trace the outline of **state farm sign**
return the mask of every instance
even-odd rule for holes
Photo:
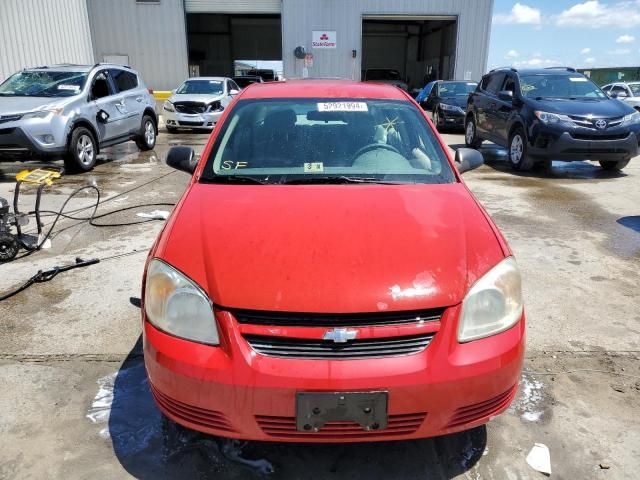
[[[335,49],[337,46],[336,31],[312,31],[312,48],[328,48]]]

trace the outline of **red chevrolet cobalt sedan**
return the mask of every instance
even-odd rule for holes
[[[250,86],[234,99],[216,127],[199,161],[188,147],[175,147],[168,153],[167,164],[193,174],[191,182],[152,249],[145,270],[143,294],[144,358],[152,393],[163,414],[189,428],[226,437],[266,441],[339,442],[411,439],[445,434],[482,425],[508,407],[516,392],[523,359],[525,326],[519,269],[502,235],[459,177],[462,172],[482,164],[481,153],[460,148],[453,158],[420,107],[405,92],[392,86],[342,81],[303,80]]]

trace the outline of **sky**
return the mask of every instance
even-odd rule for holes
[[[579,68],[621,66],[640,66],[640,0],[590,0],[582,2],[574,0],[494,0],[494,9],[488,65],[490,69],[501,66],[528,67],[569,66]]]

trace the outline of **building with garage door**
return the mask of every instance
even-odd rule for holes
[[[140,71],[147,84],[156,89],[172,89],[188,75],[233,75],[237,61],[281,61],[284,78],[333,77],[360,79],[363,71],[392,72],[413,87],[420,87],[430,78],[478,80],[486,70],[493,0],[136,0],[60,0],[53,2],[38,0],[3,0],[0,4],[0,31],[4,31],[11,51],[7,57],[0,59],[0,79],[23,67],[59,62],[87,63],[105,61],[128,64]],[[60,29],[62,22],[69,23],[69,29]],[[14,22],[15,18],[27,18],[27,22]]]

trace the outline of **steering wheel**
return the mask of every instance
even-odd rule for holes
[[[368,152],[379,148],[387,150],[402,155],[399,150],[391,145],[384,143],[371,143],[363,147],[356,151],[352,158],[355,159],[364,154]]]

